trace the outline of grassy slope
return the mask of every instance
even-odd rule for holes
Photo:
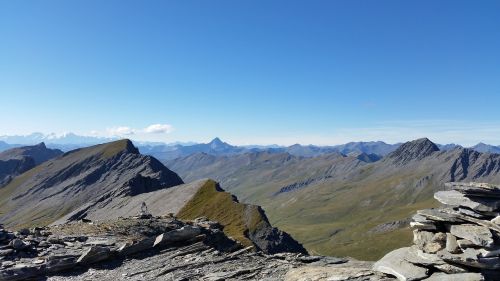
[[[381,234],[368,233],[371,229],[380,224],[407,218],[417,210],[437,206],[437,202],[432,199],[434,183],[430,182],[418,189],[410,187],[417,181],[426,175],[425,170],[418,173],[395,174],[380,178],[363,176],[356,180],[345,182],[327,182],[298,191],[278,196],[271,196],[277,186],[272,184],[256,187],[242,185],[231,191],[238,195],[242,195],[246,201],[262,204],[272,224],[286,231],[306,246],[310,252],[319,254],[341,256],[351,256],[359,259],[370,260],[376,260],[392,249],[411,244],[411,234],[409,229],[401,229]],[[242,191],[252,189],[258,191],[252,195]],[[371,173],[369,166],[366,173]]]
[[[249,246],[253,244],[247,237],[247,233],[256,230],[259,224],[264,222],[263,219],[256,206],[242,204],[234,201],[230,193],[218,191],[216,181],[208,180],[198,191],[188,203],[181,209],[177,215],[179,218],[189,220],[204,216],[212,220],[220,222],[224,227],[224,231],[227,235],[232,237],[237,240],[245,246]]]

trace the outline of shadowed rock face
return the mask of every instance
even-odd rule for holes
[[[62,151],[55,149],[48,149],[43,142],[34,146],[28,146],[10,149],[0,153],[0,187],[9,183],[13,178],[38,165],[48,160],[63,154]]]
[[[122,140],[69,152],[58,158],[45,162],[21,175],[0,190],[0,221],[9,226],[19,226],[31,224],[49,224],[82,205],[92,202],[99,202],[113,197],[140,194],[178,185],[183,183],[179,176],[167,168],[153,157],[141,155],[129,140]]]

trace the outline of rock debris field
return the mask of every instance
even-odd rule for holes
[[[341,258],[313,256],[291,253],[268,254],[254,250],[250,247],[244,248],[234,240],[226,236],[218,223],[201,218],[191,222],[185,222],[172,218],[122,218],[117,220],[102,222],[81,222],[42,228],[26,229],[16,232],[0,230],[0,280],[46,280],[51,281],[90,280],[213,280],[325,280],[329,276],[337,276],[337,280],[394,280],[384,274],[371,270],[372,263]]]

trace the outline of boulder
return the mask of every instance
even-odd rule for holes
[[[458,225],[452,225],[450,229],[450,233],[457,237],[469,240],[473,243],[478,246],[485,247],[491,247],[494,242],[493,237],[491,231],[487,228],[482,226],[470,224],[462,224]]]
[[[148,238],[137,242],[128,242],[123,244],[119,247],[117,251],[118,255],[122,256],[126,256],[130,255],[150,249],[154,246],[155,238]]]
[[[104,260],[108,259],[111,255],[112,254],[110,249],[106,247],[98,246],[92,246],[82,253],[82,255],[78,258],[77,263],[84,264],[90,264],[98,262]]]
[[[458,253],[460,250],[456,237],[450,233],[446,233],[446,250],[451,253]]]
[[[405,260],[408,255],[409,248],[401,248],[393,251],[387,254],[380,260],[375,263],[373,267],[373,270],[392,275],[396,277],[400,280],[406,281],[419,280],[423,279],[428,277],[428,270],[425,268],[417,266]]]
[[[28,245],[20,239],[13,239],[10,243],[9,245],[14,249],[16,250],[20,250],[25,249]]]
[[[199,227],[195,227],[187,225],[184,227],[161,234],[155,239],[153,246],[154,247],[165,244],[189,240],[195,237],[201,233],[201,229]]]
[[[78,256],[70,255],[63,255],[61,256],[49,256],[46,263],[46,267],[45,267],[47,272],[57,272],[67,270],[73,268],[76,264],[76,263]]]
[[[413,230],[414,237],[413,241],[416,246],[428,253],[435,253],[444,248],[446,243],[446,234],[442,233],[434,233],[426,231]]]

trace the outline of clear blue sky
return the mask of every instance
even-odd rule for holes
[[[0,0],[0,134],[25,134],[33,131],[106,135],[135,133],[130,138],[167,141],[205,141],[217,136],[234,143],[284,144],[299,143],[333,144],[353,140],[382,140],[393,142],[428,136],[438,142],[474,143],[480,141],[500,144],[500,1],[268,1],[104,1],[12,1]],[[171,125],[156,127],[169,129],[156,134],[146,128],[152,124]]]

